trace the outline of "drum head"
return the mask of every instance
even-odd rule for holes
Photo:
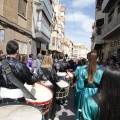
[[[40,81],[41,83],[42,84],[46,86],[52,86],[52,83],[48,80],[46,81]]]
[[[66,76],[66,72],[58,72],[57,75],[60,76]]]
[[[62,88],[68,87],[69,85],[66,81],[62,80],[61,79],[58,83],[57,81],[57,85]]]
[[[29,85],[25,84],[25,86],[28,90],[28,91],[32,92],[30,93],[34,95],[33,96],[38,100],[33,100],[26,97],[28,96],[25,96],[26,100],[36,102],[40,102],[40,103],[49,101],[53,98],[53,94],[51,90],[47,87],[41,84],[37,83],[33,84],[35,85]]]
[[[12,104],[8,105],[7,103],[7,105],[3,104],[5,105],[0,105],[0,120],[42,120],[42,114],[41,110],[37,107],[36,107],[30,105],[22,104],[17,105],[19,104]]]

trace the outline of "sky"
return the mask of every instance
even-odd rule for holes
[[[90,39],[92,35],[92,25],[94,21],[95,11],[95,0],[61,0],[61,4],[66,6],[65,21],[65,36],[69,36],[74,43],[80,43],[84,45],[85,45],[89,50],[91,46],[91,39]]]

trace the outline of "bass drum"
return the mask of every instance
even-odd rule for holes
[[[20,104],[14,103],[3,103],[5,104],[0,104],[0,120],[44,120],[44,116],[40,107],[36,107],[32,105],[24,104],[26,103],[18,103]]]
[[[37,100],[33,100],[29,98],[25,95],[24,96],[26,100],[29,104],[34,104],[32,105],[40,106],[42,109],[44,113],[45,116],[49,111],[53,98],[53,93],[48,87],[43,85],[40,83],[36,83],[33,85],[28,85],[26,84],[24,85],[28,90]]]

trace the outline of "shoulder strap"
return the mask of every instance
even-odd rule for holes
[[[36,100],[36,99],[25,87],[16,77],[11,70],[11,69],[7,61],[8,60],[3,60],[2,63],[2,67],[6,73],[7,78],[15,85],[20,89],[21,89],[23,93],[24,93],[29,97],[34,100]]]
[[[64,72],[65,70],[61,61],[59,62],[60,66],[60,70],[61,68]]]

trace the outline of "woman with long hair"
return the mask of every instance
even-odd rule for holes
[[[76,71],[74,72],[76,77],[77,77],[75,92],[74,97],[74,103],[76,108],[77,106],[77,109],[76,120],[79,120],[80,118],[81,112],[80,112],[84,101],[86,98],[96,93],[98,89],[103,72],[102,68],[101,70],[100,68],[97,64],[97,60],[98,56],[96,51],[93,51],[88,54],[88,64],[81,66],[77,67]]]
[[[103,74],[99,88],[98,92],[94,95],[90,97],[87,98],[84,103],[82,107],[82,114],[83,120],[120,120],[120,69],[114,66],[110,66],[112,67],[108,67]]]
[[[56,73],[55,69],[51,66],[53,65],[53,60],[51,56],[44,56],[44,58],[41,65],[41,70],[43,74],[42,79],[42,80],[47,81],[48,80],[53,84],[48,85],[48,86],[53,92],[53,100],[52,105],[50,109],[50,111],[47,117],[48,119],[49,117],[53,120],[55,116],[56,106],[56,90],[61,88],[55,83],[59,81],[59,80]]]

